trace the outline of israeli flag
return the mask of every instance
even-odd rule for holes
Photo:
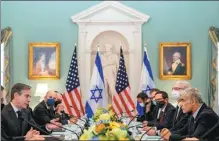
[[[154,88],[155,88],[154,80],[153,76],[152,71],[149,60],[146,47],[144,47],[144,56],[142,68],[141,77],[140,86],[140,90],[143,91],[150,97],[150,93],[149,95],[151,89]],[[137,101],[137,110],[139,114],[139,115],[143,115],[144,113],[145,107],[141,107],[139,103]]]
[[[103,73],[101,61],[100,57],[98,52],[97,52],[95,60],[95,64],[93,70],[91,81],[90,88],[88,93],[89,97],[87,101],[86,102],[85,108],[86,112],[88,118],[91,118],[94,114],[95,113],[97,108],[99,108],[103,107],[103,108],[107,107],[106,93],[105,91],[104,84]]]

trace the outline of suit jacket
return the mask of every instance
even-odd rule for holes
[[[55,118],[55,111],[52,111],[51,113],[50,109],[48,109],[44,101],[43,101],[39,103],[35,108],[33,112],[34,118],[37,124],[41,125],[41,126],[46,124],[49,123],[51,122],[49,121]]]
[[[151,101],[151,105],[150,110],[147,114],[146,112],[146,108],[145,106],[144,115],[140,116],[142,117],[137,118],[137,121],[143,122],[144,121],[149,121],[153,120],[153,112],[156,107],[156,105],[154,105]]]
[[[180,110],[178,115],[177,117],[177,112],[179,108],[177,105],[176,111],[173,118],[173,124],[171,129],[170,130],[170,131],[174,131],[182,128],[187,124],[188,120],[191,115],[192,114],[187,113],[183,113],[182,109],[180,107]]]
[[[178,134],[182,136],[183,136],[183,138],[189,137],[193,137],[200,138],[203,134],[209,130],[217,123],[218,123],[219,119],[218,115],[209,107],[204,103],[200,109],[195,119],[194,120],[193,116],[190,116],[188,123],[181,129],[174,132],[174,134]],[[205,137],[203,138],[209,140],[213,140],[217,137],[219,132],[219,128],[217,128],[217,129],[210,133]],[[171,140],[171,136],[172,136],[171,134],[170,138]]]
[[[5,106],[1,113],[1,134],[2,140],[24,140],[24,137],[28,131],[29,131],[31,127],[28,123],[27,121],[31,121],[32,123],[36,125],[32,117],[27,109],[22,109],[23,117],[25,120],[22,121],[22,130],[19,124],[19,119],[18,119],[14,110],[10,102],[9,104]],[[42,129],[45,130],[45,128]]]
[[[153,126],[157,127],[158,130],[160,130],[164,128],[166,128],[170,129],[172,127],[173,117],[174,113],[175,115],[175,110],[176,110],[174,106],[172,104],[168,103],[165,109],[163,117],[163,121],[164,122],[160,123],[158,118],[157,118],[159,110],[159,108],[157,107],[154,109],[153,114],[153,119],[152,121],[148,121],[148,126]]]
[[[185,75],[186,71],[185,73],[185,64],[181,63],[179,63],[176,68],[174,72],[173,71],[171,66],[168,70],[168,71],[172,72],[172,75]]]

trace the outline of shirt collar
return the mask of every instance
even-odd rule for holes
[[[203,104],[202,103],[193,115],[194,120],[196,118],[199,111]]]
[[[11,103],[12,107],[16,114],[18,112],[16,111],[21,111],[16,107],[14,106],[12,102]]]

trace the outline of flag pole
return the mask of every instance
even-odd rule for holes
[[[97,50],[99,53],[99,42],[97,45]]]
[[[120,40],[120,48],[123,50],[122,42]]]

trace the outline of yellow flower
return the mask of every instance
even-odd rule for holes
[[[99,120],[110,120],[110,115],[107,113],[103,114],[102,113],[99,117]]]
[[[116,122],[110,122],[110,127],[111,129],[115,128],[119,128],[120,126],[120,124]]]
[[[129,140],[129,139],[124,137],[120,137],[119,140]]]

